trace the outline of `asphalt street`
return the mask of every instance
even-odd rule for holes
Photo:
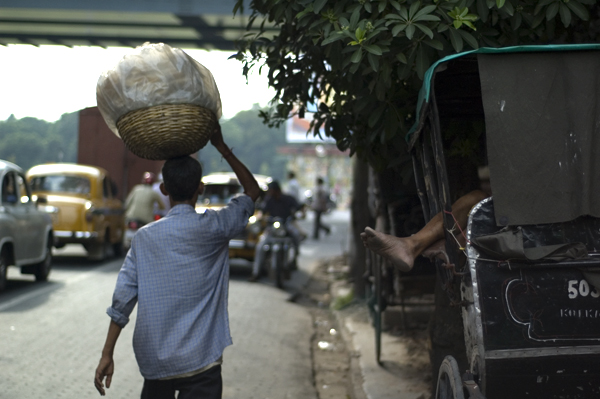
[[[20,274],[18,269],[9,269],[7,290],[0,294],[0,399],[42,398],[91,398],[99,396],[93,385],[93,377],[109,323],[105,310],[109,305],[122,258],[100,263],[88,261],[79,247],[74,246],[56,252],[50,280],[44,283],[35,283],[33,277]],[[266,277],[257,283],[246,282],[250,272],[250,264],[233,261],[230,281],[229,310],[233,345],[225,350],[223,369],[225,399],[316,398],[310,352],[310,340],[313,329],[311,317],[305,309],[287,300],[306,282],[318,259],[340,255],[347,250],[348,212],[335,211],[323,219],[334,227],[333,233],[317,241],[308,238],[302,245],[298,271],[294,272],[284,290],[277,289]],[[108,398],[139,398],[142,382],[131,346],[135,310],[130,324],[124,329],[116,347],[113,383],[107,393]],[[310,216],[300,224],[306,231],[310,231],[312,220]]]

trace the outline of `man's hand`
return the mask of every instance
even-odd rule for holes
[[[114,362],[112,356],[103,355],[100,360],[99,364],[96,370],[95,375],[94,384],[101,396],[105,396],[105,391],[103,381],[106,376],[106,388],[110,388],[113,372],[114,374]]]
[[[217,124],[217,125],[211,136],[210,141],[213,146],[218,150],[221,152],[223,150],[228,150],[227,146],[225,145],[220,124]]]

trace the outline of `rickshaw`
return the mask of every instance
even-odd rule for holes
[[[600,45],[582,44],[483,48],[446,57],[435,63],[426,73],[416,112],[416,123],[407,135],[419,197],[426,222],[441,211],[446,235],[435,261],[437,279],[431,335],[435,398],[600,398]],[[478,169],[489,171],[492,196],[473,206],[465,230],[461,229],[452,213],[452,204],[457,198],[480,184]]]

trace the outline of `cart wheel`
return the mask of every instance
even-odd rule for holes
[[[451,356],[446,356],[441,365],[439,371],[435,399],[465,399],[463,390],[463,386],[461,377],[456,360]]]

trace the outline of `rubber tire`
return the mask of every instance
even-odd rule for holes
[[[48,238],[48,242],[46,248],[46,254],[44,260],[36,265],[34,275],[36,281],[40,282],[47,281],[52,267],[52,246],[50,238]]]
[[[8,263],[6,260],[6,249],[3,248],[1,252],[0,253],[0,291],[2,291],[6,289],[7,283],[7,273]]]
[[[446,356],[441,364],[438,375],[435,399],[465,399],[463,388],[461,375],[456,360],[451,356]]]

